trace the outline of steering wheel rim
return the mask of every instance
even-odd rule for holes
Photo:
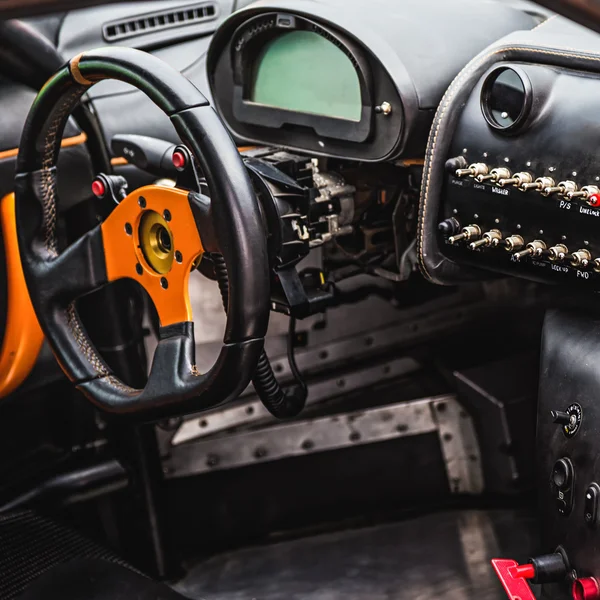
[[[33,104],[24,128],[18,155],[16,181],[16,220],[23,268],[35,310],[43,330],[63,370],[79,389],[101,409],[118,414],[129,414],[147,420],[202,410],[240,394],[252,376],[264,341],[269,315],[269,280],[266,241],[257,200],[248,175],[233,141],[207,100],[188,79],[156,57],[137,50],[126,48],[107,48],[83,53],[73,59],[45,84]],[[93,346],[76,314],[74,303],[77,298],[127,274],[127,270],[112,278],[106,252],[108,221],[134,202],[143,210],[138,201],[143,190],[136,190],[125,199],[106,220],[59,253],[56,232],[56,165],[62,132],[69,116],[90,86],[104,79],[119,79],[138,88],[169,116],[181,139],[201,166],[211,192],[210,217],[218,250],[225,258],[230,282],[230,294],[225,335],[220,354],[212,368],[205,375],[197,372],[194,357],[194,332],[189,313],[180,321],[170,318],[162,325],[147,384],[143,390],[132,389],[116,378]],[[162,193],[161,206],[177,205],[179,213],[194,199],[190,196],[182,200],[182,191],[161,188],[152,192],[153,201]],[[199,252],[203,251],[203,232],[199,231]],[[142,277],[137,280],[147,288]]]

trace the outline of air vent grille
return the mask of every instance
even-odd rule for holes
[[[215,20],[217,16],[217,3],[206,3],[185,6],[109,22],[103,25],[103,36],[106,41],[113,42],[136,36],[152,33],[159,31]]]

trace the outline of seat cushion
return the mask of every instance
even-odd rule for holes
[[[18,599],[23,600],[184,600],[184,596],[180,595],[164,584],[155,582],[120,565],[99,559],[80,559],[59,565],[47,571],[32,583]]]

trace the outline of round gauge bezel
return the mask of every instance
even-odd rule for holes
[[[531,82],[524,70],[516,66],[510,65],[504,65],[496,67],[488,73],[482,85],[480,102],[483,115],[489,126],[495,130],[502,133],[509,134],[522,130],[527,121],[531,111],[533,96],[533,91]],[[495,120],[491,112],[490,103],[491,88],[501,73],[508,70],[512,70],[518,76],[522,83],[524,91],[524,98],[523,105],[519,114],[515,120],[509,126],[502,126]]]

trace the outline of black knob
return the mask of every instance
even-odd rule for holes
[[[551,416],[554,423],[565,426],[570,424],[571,418],[570,414],[566,412],[560,411],[551,411]]]
[[[536,557],[530,558],[529,561],[534,567],[535,571],[535,576],[531,580],[532,583],[541,584],[559,582],[563,581],[567,574],[568,566],[565,561],[565,558],[560,552],[544,555]],[[565,512],[567,505],[563,499],[560,506],[557,500],[557,507],[560,512]]]
[[[573,479],[573,468],[569,459],[565,458],[560,458],[554,465],[552,472],[552,481],[557,488],[562,491],[569,489]]]
[[[453,175],[459,169],[464,169],[467,167],[467,163],[466,159],[462,156],[459,156],[448,159],[445,164],[446,171]]]
[[[448,218],[438,224],[438,230],[445,235],[450,236],[454,235],[459,232],[460,228],[460,224],[458,222],[455,218]]]

